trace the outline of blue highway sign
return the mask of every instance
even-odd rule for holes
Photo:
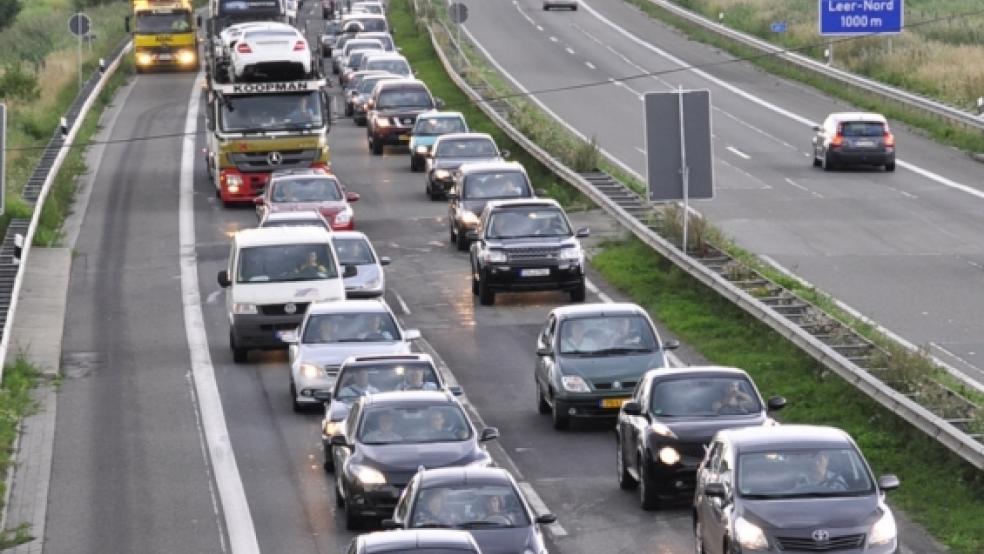
[[[821,35],[853,35],[876,34],[892,34],[901,33],[903,26],[904,0],[819,0],[819,29]]]

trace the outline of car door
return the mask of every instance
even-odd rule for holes
[[[631,400],[638,403],[642,408],[642,415],[633,416],[620,412],[618,423],[621,440],[622,451],[624,466],[628,468],[638,468],[640,447],[644,447],[644,434],[648,428],[649,420],[649,391],[652,379],[645,376],[637,385],[633,393]]]
[[[550,379],[550,372],[555,362],[556,348],[554,338],[557,321],[556,314],[550,313],[537,339],[536,347],[537,351],[535,373],[536,383],[545,394],[549,389]]]
[[[415,500],[417,485],[419,478],[413,478],[403,491],[397,503],[392,517],[398,528],[409,528],[410,524],[409,520],[412,506]]]
[[[705,538],[704,543],[709,553],[724,553],[724,537],[729,535],[731,513],[733,509],[733,471],[732,449],[729,442],[725,441],[720,444],[720,454],[716,454],[712,460],[713,466],[708,482],[717,482],[723,484],[726,491],[725,498],[707,497],[703,500],[706,507],[702,521],[705,531]]]
[[[336,484],[337,490],[344,494],[345,489],[342,484],[346,476],[345,464],[352,454],[355,447],[357,432],[361,422],[362,410],[363,405],[362,402],[356,402],[352,407],[348,416],[345,421],[345,427],[344,434],[347,444],[344,446],[336,446],[332,448],[335,464]]]

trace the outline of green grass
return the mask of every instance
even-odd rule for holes
[[[890,494],[890,499],[953,551],[976,554],[984,550],[984,475],[930,438],[876,403],[834,374],[826,374],[817,362],[762,324],[655,253],[639,240],[607,244],[591,262],[607,280],[649,311],[675,334],[714,364],[741,367],[751,374],[764,395],[781,394],[789,400],[789,405],[781,414],[782,421],[829,425],[844,429],[854,437],[877,473],[896,473],[902,481],[902,488]]]
[[[39,373],[37,369],[21,356],[17,356],[15,362],[4,367],[2,385],[0,385],[0,508],[2,508],[2,500],[6,495],[6,474],[10,470],[13,459],[13,449],[21,419],[35,412],[36,404],[31,395],[31,390],[37,385]],[[0,534],[0,548],[5,548],[31,539],[23,525]]]
[[[880,112],[890,119],[902,122],[923,132],[940,143],[971,152],[984,152],[984,135],[953,126],[929,116],[918,110],[909,109],[903,105],[887,102],[814,73],[804,70],[771,56],[763,56],[758,52],[696,25],[652,4],[649,0],[623,0],[637,7],[650,16],[679,29],[689,38],[721,49],[738,58],[745,58],[767,72],[808,85],[828,95],[843,100],[864,110]]]

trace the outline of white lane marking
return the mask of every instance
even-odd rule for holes
[[[772,189],[772,187],[754,175],[735,165],[728,162],[724,157],[716,157],[714,161],[730,168],[734,171],[744,176],[750,180],[758,184],[760,189],[767,190]]]
[[[219,297],[224,291],[223,289],[217,289],[208,295],[206,299],[206,304],[213,304],[217,301]]]
[[[593,70],[597,69],[596,68],[591,62],[587,62],[587,60],[585,63],[587,67],[588,67]]]
[[[628,85],[621,81],[617,80],[613,77],[609,77],[608,80],[613,86],[624,88],[638,98],[642,97],[642,93],[634,89]]]
[[[629,32],[605,17],[585,2],[580,4],[599,20],[616,30],[630,40],[685,69],[745,99],[782,116],[812,128],[816,123],[805,117],[771,103],[691,65]],[[897,166],[907,169],[947,187],[963,192],[978,198],[984,199],[984,191],[956,182],[919,166],[897,159]]]
[[[545,29],[542,26],[538,25],[536,25],[537,30],[542,32]]]
[[[528,21],[531,25],[539,27],[532,18],[527,14],[517,5],[516,7],[518,12]]]
[[[809,193],[815,197],[820,199],[824,198],[820,193],[813,191],[802,185],[789,178],[785,178],[785,182],[786,182],[792,186],[801,190]]]
[[[530,483],[526,482],[517,483],[536,514],[544,514],[551,513]],[[545,526],[551,533],[556,538],[564,537],[568,536],[567,531],[557,522]]]
[[[235,554],[259,554],[259,548],[247,500],[228,432],[214,370],[211,362],[198,283],[193,201],[195,148],[199,102],[202,92],[203,73],[199,73],[191,91],[184,131],[179,186],[179,257],[181,268],[181,287],[186,335],[189,348],[192,373],[206,443],[218,492],[231,552]]]
[[[918,199],[918,196],[915,195],[903,190],[893,187],[888,187],[890,188],[898,193],[911,199]]]
[[[560,41],[555,37],[550,35],[549,40],[556,43]]]
[[[739,150],[733,146],[728,145],[726,149],[736,155],[746,160],[750,159],[751,156]]]
[[[405,315],[410,315],[411,312],[407,304],[402,297],[397,291],[393,290],[394,295],[400,305],[401,309]]]
[[[575,53],[575,51],[569,47],[566,47],[565,49],[568,54],[574,55]]]
[[[798,150],[795,146],[755,126],[727,111],[715,106],[714,111],[722,114],[725,116],[765,137],[770,139],[792,150]]]
[[[635,147],[635,149],[643,155],[647,155],[647,151],[644,149],[639,147]]]

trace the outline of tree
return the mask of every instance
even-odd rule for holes
[[[0,0],[0,29],[6,27],[13,22],[21,8],[20,0]]]

